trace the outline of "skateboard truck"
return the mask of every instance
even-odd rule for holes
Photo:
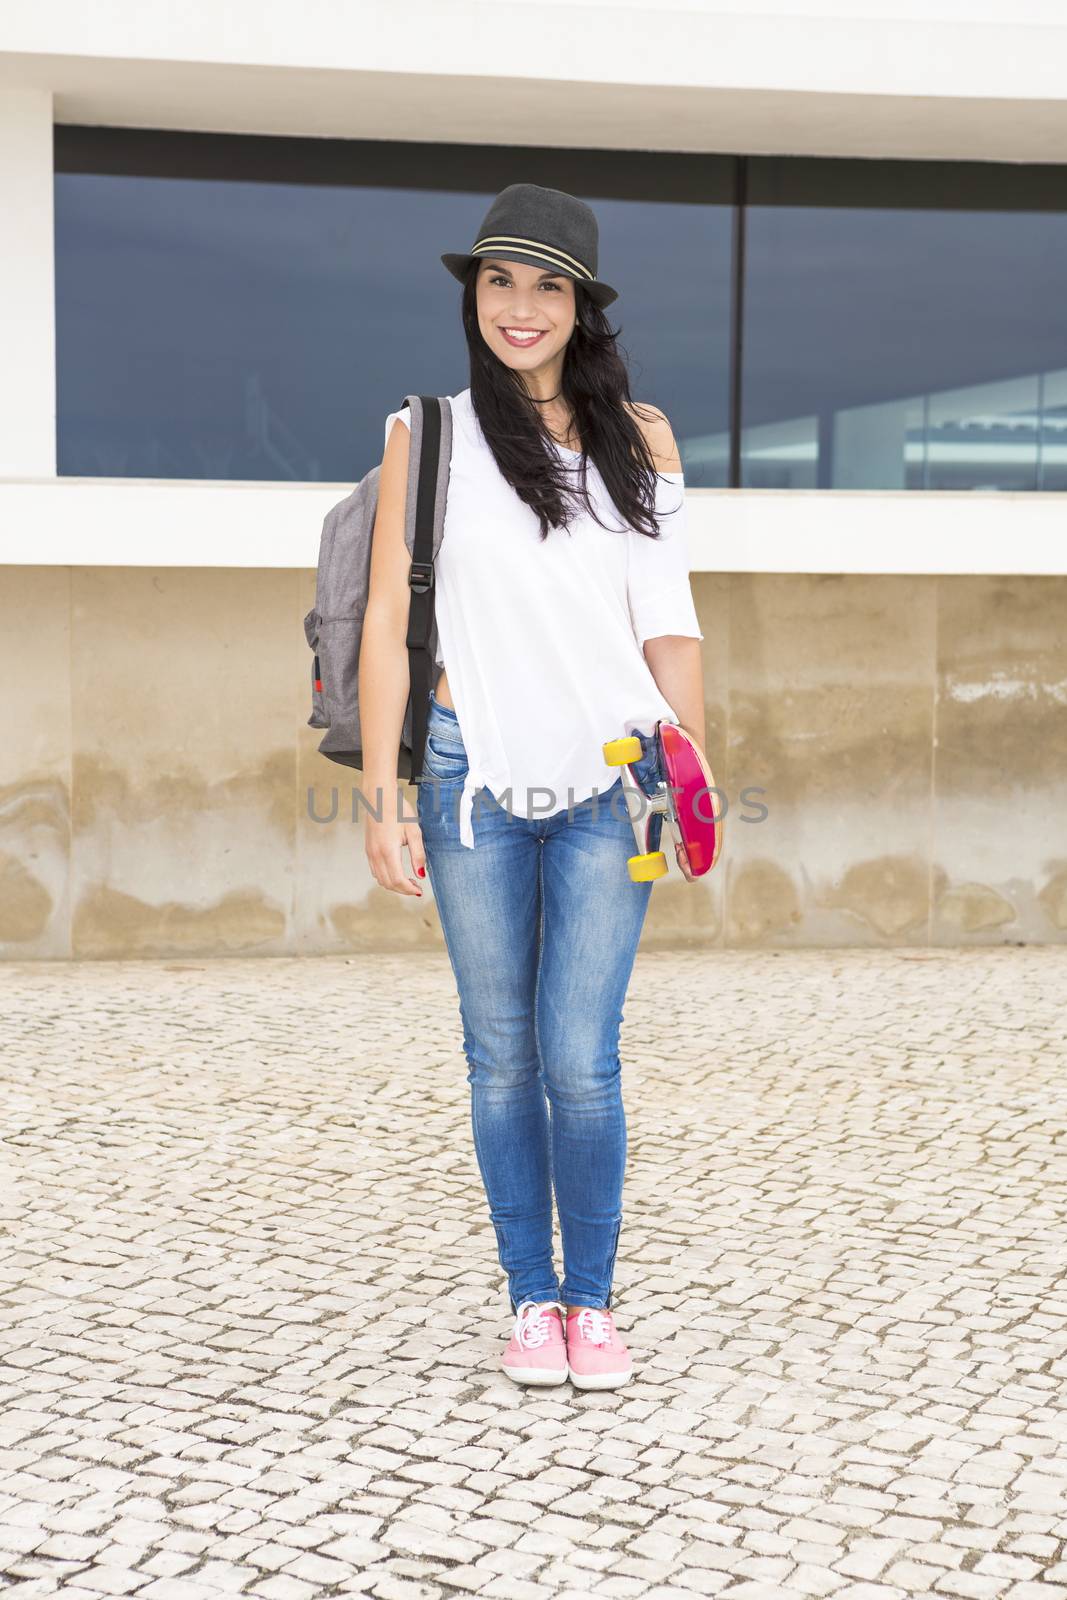
[[[668,874],[666,853],[657,848],[661,826],[666,825],[675,843],[683,845],[693,879],[705,875],[715,864],[721,851],[723,824],[714,804],[717,794],[709,764],[699,746],[675,723],[657,720],[653,737],[659,756],[659,776],[651,796],[632,771],[647,753],[636,734],[604,742],[603,753],[607,765],[620,767],[628,812],[639,852],[628,859],[628,872],[633,882],[650,882]]]

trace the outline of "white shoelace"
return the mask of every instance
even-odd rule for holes
[[[609,1317],[599,1309],[586,1307],[581,1310],[576,1320],[579,1334],[583,1339],[599,1345],[610,1343],[611,1323]]]
[[[537,1348],[543,1345],[549,1340],[551,1333],[548,1313],[555,1308],[562,1312],[563,1308],[558,1302],[540,1303],[527,1301],[521,1303],[517,1310],[515,1329],[518,1344],[524,1348]]]

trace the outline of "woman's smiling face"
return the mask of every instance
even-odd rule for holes
[[[477,309],[480,330],[489,348],[507,365],[528,374],[558,359],[572,334],[576,318],[575,280],[536,266],[491,257],[480,263],[476,286]]]

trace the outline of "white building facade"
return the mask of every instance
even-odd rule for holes
[[[456,287],[437,255],[467,246],[491,196],[511,180],[550,183],[588,198],[601,218],[601,274],[623,291],[609,312],[632,363],[634,395],[666,409],[680,444],[690,497],[694,583],[708,638],[709,756],[737,785],[765,780],[772,810],[766,833],[735,827],[724,869],[685,901],[685,931],[701,942],[915,943],[1067,938],[1067,860],[1061,768],[1067,606],[1067,14],[1055,0],[779,0],[772,11],[740,1],[411,0],[404,7],[337,0],[46,4],[0,7],[0,512],[12,735],[5,755],[11,897],[0,945],[9,956],[346,949],[396,934],[348,840],[326,844],[304,815],[304,790],[334,781],[305,730],[300,627],[324,513],[378,457],[383,417],[409,392],[454,392],[467,384]],[[247,669],[262,738],[235,749],[216,704],[218,674],[263,649],[271,666]],[[181,797],[143,794],[144,756],[153,773],[181,772]],[[193,880],[164,868],[180,838],[199,863]],[[32,670],[19,629],[28,608],[38,617]],[[993,808],[1011,809],[1009,859]],[[338,901],[336,862],[355,863]],[[260,626],[241,641],[255,595]]]

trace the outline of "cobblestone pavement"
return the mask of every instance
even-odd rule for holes
[[[629,1388],[603,1395],[516,1389],[496,1366],[511,1322],[470,1140],[465,1058],[446,956],[9,965],[0,972],[5,1031],[3,1237],[0,1265],[0,1586],[8,1597],[307,1600],[337,1594],[392,1600],[723,1595],[733,1600],[833,1595],[852,1600],[934,1595],[1046,1600],[1067,1594],[1067,1056],[1067,951],[1050,949],[642,954],[633,979],[622,1036],[631,1148],[615,1305],[638,1368]]]

